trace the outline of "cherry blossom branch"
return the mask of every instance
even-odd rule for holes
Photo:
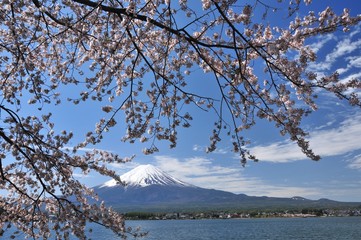
[[[102,204],[94,204],[88,200],[96,197],[92,191],[74,178],[74,171],[80,171],[85,174],[96,172],[119,180],[119,176],[107,166],[111,163],[123,163],[132,159],[96,149],[79,155],[80,150],[101,142],[105,131],[109,130],[121,120],[127,125],[122,140],[132,143],[138,140],[143,143],[149,141],[150,147],[144,149],[145,154],[157,152],[156,141],[167,140],[172,148],[179,142],[177,133],[180,127],[188,128],[193,120],[188,103],[205,112],[213,112],[215,119],[207,151],[214,151],[220,141],[229,137],[243,164],[250,160],[258,160],[244,147],[248,142],[242,137],[243,131],[254,126],[259,118],[273,122],[280,132],[298,145],[303,153],[312,160],[319,160],[307,141],[307,133],[302,129],[301,120],[317,107],[315,94],[320,90],[346,100],[353,106],[360,107],[359,91],[361,84],[359,79],[341,80],[336,73],[321,78],[307,68],[316,58],[316,53],[304,43],[309,38],[341,29],[345,30],[361,21],[361,16],[351,17],[347,9],[336,15],[329,7],[317,14],[311,11],[303,17],[295,14],[302,1],[273,3],[277,6],[289,7],[289,27],[275,26],[267,19],[271,9],[275,9],[264,1],[246,2],[202,0],[200,9],[191,9],[193,4],[182,1],[94,1],[90,0],[46,1],[33,0],[28,2],[3,0],[0,12],[0,52],[1,120],[4,126],[0,129],[1,148],[0,161],[0,186],[10,193],[6,196],[0,196],[1,221],[14,223],[17,228],[33,238],[50,238],[49,215],[56,215],[53,228],[58,238],[66,238],[71,233],[80,238],[85,238],[84,227],[88,220],[110,228],[120,235],[128,234],[123,217]],[[99,120],[94,131],[87,133],[84,140],[71,149],[68,145],[73,134],[64,130],[57,135],[50,114],[44,115],[40,112],[45,104],[59,105],[64,98],[77,105],[81,101],[101,101],[101,110],[107,115]],[[195,78],[199,78],[200,70],[212,85],[209,93],[188,84]],[[38,107],[39,111],[20,118],[22,108],[27,104]],[[80,95],[73,97],[66,90],[70,85]],[[265,13],[261,21],[256,16],[256,7]],[[120,111],[125,113],[125,118],[121,119]],[[311,0],[303,0],[307,6]]]

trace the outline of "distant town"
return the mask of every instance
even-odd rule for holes
[[[273,211],[260,211],[238,212],[225,211],[195,212],[190,212],[188,213],[184,212],[162,213],[138,212],[130,212],[125,214],[126,219],[131,220],[164,220],[201,219],[221,219],[244,218],[296,218],[319,217],[336,217],[357,216],[361,216],[361,209],[342,209],[344,210],[336,209],[304,209],[302,210],[295,210]]]

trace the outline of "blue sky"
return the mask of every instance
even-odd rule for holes
[[[120,174],[124,173],[140,164],[152,164],[182,180],[202,187],[222,190],[256,196],[264,196],[285,197],[300,196],[312,199],[327,198],[344,201],[361,201],[361,109],[349,107],[347,102],[340,101],[333,96],[320,92],[319,109],[303,121],[303,127],[311,133],[309,138],[311,146],[316,153],[321,155],[322,159],[317,162],[307,159],[295,144],[280,136],[278,130],[274,128],[273,124],[263,121],[258,121],[255,127],[245,132],[244,136],[253,142],[247,147],[260,159],[258,163],[249,162],[244,168],[240,163],[238,157],[231,152],[231,143],[226,139],[220,143],[216,151],[209,154],[205,153],[205,148],[209,142],[213,121],[209,113],[198,111],[194,116],[191,129],[183,129],[179,131],[178,144],[176,149],[169,149],[168,143],[157,143],[161,152],[146,157],[141,151],[143,147],[149,146],[137,142],[133,144],[124,143],[120,141],[125,132],[124,125],[120,124],[110,132],[106,134],[103,143],[93,147],[117,153],[121,156],[129,156],[136,153],[136,158],[130,163],[110,166]],[[309,67],[317,72],[319,76],[338,70],[342,79],[346,80],[352,77],[361,77],[361,25],[357,25],[347,35],[339,32],[321,36],[314,39],[308,43],[318,53],[318,61]],[[95,102],[81,103],[75,106],[64,102],[62,106],[44,108],[53,112],[57,128],[72,130],[75,134],[73,145],[82,140],[83,133],[94,128],[96,120],[104,115],[100,104]],[[361,2],[352,0],[345,1],[327,1],[339,14],[344,7],[350,7],[352,15],[360,14]],[[86,176],[77,175],[79,179],[90,186],[98,185],[110,179],[97,175],[91,174]],[[205,87],[211,79],[199,73],[199,78],[193,80],[196,87]],[[312,6],[318,8],[326,5],[325,1],[319,2]]]

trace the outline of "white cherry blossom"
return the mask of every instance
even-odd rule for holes
[[[207,152],[216,151],[224,131],[231,140],[234,152],[238,153],[243,164],[248,160],[258,160],[245,148],[246,142],[242,136],[243,130],[251,128],[258,118],[273,122],[281,133],[297,143],[302,151],[311,159],[316,160],[320,158],[312,149],[306,138],[307,134],[300,126],[302,120],[309,112],[317,110],[316,93],[321,90],[334,94],[357,108],[361,106],[359,92],[361,85],[359,78],[341,82],[337,73],[320,77],[306,69],[316,58],[316,53],[304,44],[306,40],[315,36],[340,30],[346,31],[361,20],[361,16],[352,16],[347,8],[338,15],[329,7],[319,13],[312,12],[312,0],[274,1],[268,5],[256,0],[248,5],[241,1],[229,0],[173,1],[169,0],[125,1],[62,0],[46,1],[0,0],[0,83],[1,87],[0,118],[0,187],[8,193],[0,198],[0,229],[17,228],[31,238],[52,238],[51,231],[55,232],[57,239],[67,239],[72,234],[81,239],[86,239],[85,226],[87,222],[94,222],[108,228],[123,237],[140,234],[125,227],[123,216],[102,203],[94,204],[89,198],[97,198],[92,190],[74,178],[74,172],[79,170],[86,174],[97,172],[117,179],[116,173],[108,168],[109,164],[127,162],[133,158],[121,158],[115,154],[97,150],[80,154],[79,150],[101,142],[105,131],[112,131],[119,121],[127,125],[122,140],[132,143],[137,140],[150,146],[142,151],[146,154],[158,152],[157,141],[167,140],[171,148],[177,147],[179,129],[191,127],[193,118],[185,106],[192,104],[201,110],[216,112]],[[41,109],[46,105],[58,105],[67,100],[75,104],[96,100],[103,105],[99,111],[105,114],[74,148],[67,148],[74,134],[67,130],[57,132],[50,113],[38,113],[28,117],[21,108],[28,103]],[[211,75],[219,89],[218,95],[206,96],[188,86],[197,70],[203,71],[208,79]],[[289,9],[289,24],[285,26],[272,25],[266,18],[271,14],[278,14],[275,5]],[[78,96],[66,98],[66,88],[79,89]],[[306,16],[296,13],[300,4],[311,9]],[[255,13],[265,11],[264,20],[260,20]],[[50,216],[55,216],[56,221],[49,225]],[[259,74],[259,66],[263,67],[263,74]],[[192,9],[195,4],[200,9]]]

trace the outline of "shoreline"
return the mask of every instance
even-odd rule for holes
[[[361,216],[361,209],[348,209],[344,210],[324,209],[314,209],[310,210],[305,209],[301,210],[267,211],[251,211],[247,212],[229,211],[221,211],[199,212],[175,212],[165,213],[160,212],[156,213],[150,212],[133,212],[125,213],[124,216],[126,220],[185,220],[208,219],[244,219],[267,218],[303,218],[326,217],[346,217]]]

